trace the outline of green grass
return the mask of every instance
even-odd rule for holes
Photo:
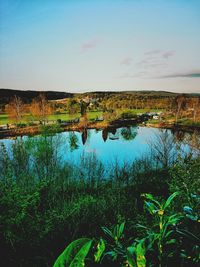
[[[70,115],[69,113],[63,113],[61,114],[56,114],[50,115],[48,116],[48,120],[56,120],[60,119],[64,121],[73,119],[78,118],[82,117],[81,116],[81,114],[79,113],[74,114]],[[90,119],[91,120],[102,116],[102,112],[100,111],[91,111],[87,113],[88,117],[88,119]]]
[[[81,116],[79,115],[81,114],[78,114],[80,113],[71,115],[67,113],[62,113],[60,114],[53,114],[48,116],[48,120],[53,121],[55,121],[59,119],[64,121],[74,119]]]
[[[0,125],[7,124],[9,120],[8,115],[6,114],[0,114]]]
[[[70,115],[69,113],[63,113],[59,114],[53,114],[48,116],[48,120],[51,121],[56,121],[60,119],[60,120],[65,121],[70,120],[81,117],[81,114],[79,113],[74,114]],[[135,115],[142,113],[145,113],[150,111],[153,112],[158,112],[163,111],[165,110],[153,109],[117,109],[116,112],[118,115],[119,116],[124,112],[129,112]],[[98,117],[102,117],[103,113],[102,111],[90,111],[87,113],[89,121],[90,120],[93,120],[97,118]],[[13,123],[13,121],[9,119],[8,115],[4,113],[5,114],[0,114],[0,125],[3,125],[9,123]],[[182,119],[178,122],[184,125],[194,125],[199,126],[200,124],[199,122],[194,123],[191,119]],[[37,119],[35,119],[29,114],[25,114],[22,119],[21,122],[22,123],[26,123],[34,121],[37,121]],[[156,123],[161,122],[158,120],[149,120],[149,123]]]
[[[64,120],[62,121],[71,120],[76,118],[80,118],[81,114],[79,113],[78,113],[71,115],[68,113],[63,113],[61,114],[53,114],[48,116],[48,120],[51,121],[57,121],[59,119]],[[95,119],[95,118],[103,116],[101,111],[91,111],[89,112],[88,113],[88,118],[91,120]],[[0,114],[0,125],[6,124],[8,123],[12,123],[13,121],[9,119],[8,115],[6,114]],[[30,114],[25,114],[27,115],[24,115],[21,121],[22,123],[26,123],[30,121],[33,121],[33,119]]]
[[[148,112],[162,112],[165,110],[161,109],[118,109],[116,110],[117,114],[121,114],[125,112],[129,112],[133,114],[134,115],[135,115]]]

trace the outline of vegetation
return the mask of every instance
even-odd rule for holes
[[[200,262],[200,257],[199,255],[200,249],[199,245],[200,239],[192,233],[181,228],[180,221],[185,217],[177,213],[170,215],[167,212],[172,201],[179,194],[176,192],[169,196],[167,200],[162,203],[157,200],[150,194],[144,194],[145,199],[145,205],[150,214],[155,217],[155,223],[151,226],[136,225],[136,227],[143,229],[146,233],[145,237],[138,239],[132,237],[128,240],[125,240],[124,231],[125,222],[114,226],[113,231],[104,227],[102,228],[107,238],[98,240],[88,239],[80,239],[72,242],[59,257],[54,265],[55,266],[85,266],[86,257],[93,243],[97,251],[90,255],[92,263],[100,263],[100,265],[105,266],[105,259],[110,260],[109,267],[112,262],[116,262],[115,266],[145,267],[146,266],[173,266],[177,263],[181,266],[186,266],[188,260],[192,266]],[[193,241],[193,244],[196,248],[192,256],[187,256],[186,250],[177,248],[178,247],[183,236],[186,237],[185,242],[189,242],[192,237]],[[187,206],[184,209],[191,220],[196,221],[198,217],[192,217],[190,214],[191,208]],[[77,248],[79,249],[77,245],[82,245],[81,248],[71,262],[72,255]],[[188,247],[187,243],[182,242],[182,246],[186,249]]]
[[[95,120],[100,118],[109,123],[116,119],[120,119],[124,120],[137,118],[137,116],[149,112],[159,112],[163,113],[159,117],[159,121],[153,120],[151,123],[159,122],[185,125],[189,126],[193,125],[198,127],[200,119],[199,99],[200,99],[198,95],[185,94],[176,94],[164,92],[98,92],[78,94],[63,94],[64,99],[60,99],[63,93],[58,93],[58,99],[56,100],[52,92],[41,93],[41,92],[34,94],[31,91],[31,100],[26,97],[20,91],[13,91],[13,97],[6,98],[2,98],[3,102],[1,104],[0,124],[8,124],[13,123],[18,124],[22,123],[28,125],[42,123],[40,124],[62,122],[70,121],[87,115],[87,120]],[[53,100],[49,101],[48,98]]]
[[[199,266],[199,217],[200,159],[198,151],[192,155],[178,155],[171,157],[172,150],[166,150],[166,145],[158,149],[152,146],[152,154],[130,163],[120,165],[116,162],[112,167],[103,165],[93,154],[87,157],[83,155],[78,163],[73,164],[63,160],[59,147],[66,141],[55,134],[60,128],[51,128],[44,126],[42,135],[34,138],[18,138],[10,148],[0,144],[0,242],[1,252],[5,256],[1,258],[1,266],[50,266],[81,266],[79,262],[88,266],[189,266]],[[73,134],[69,142],[72,149],[76,149],[77,141]],[[162,151],[164,161],[156,156]],[[125,137],[129,137],[129,133],[124,133]],[[66,243],[70,244],[66,249]]]

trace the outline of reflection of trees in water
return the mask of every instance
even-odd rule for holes
[[[105,143],[108,137],[108,128],[107,130],[106,128],[102,130],[102,137],[104,141]]]
[[[166,168],[173,164],[176,160],[178,155],[179,146],[178,148],[177,143],[173,134],[169,131],[165,129],[160,129],[157,134],[156,132],[153,137],[148,143],[150,147],[151,151],[151,155],[156,164],[160,165]]]
[[[82,138],[82,143],[84,146],[87,140],[88,134],[88,133],[86,128],[84,128],[84,129],[81,136]]]
[[[176,141],[179,142],[183,142],[183,141],[185,137],[185,132],[181,130],[177,130],[172,132]]]
[[[200,132],[196,131],[192,132],[193,133],[179,130],[175,130],[177,131],[173,131],[173,134],[176,141],[176,143],[177,141],[180,145],[181,143],[189,146],[191,150],[196,152],[200,153]]]
[[[116,128],[112,127],[113,128],[109,128],[109,132],[113,134],[114,136],[116,134],[117,130]]]
[[[196,153],[200,154],[200,132],[196,131],[192,132],[194,133],[187,133],[185,136],[184,143],[189,145],[190,149]]]
[[[127,128],[122,128],[121,131],[121,135],[125,141],[129,141],[134,139],[137,135],[137,130],[136,128],[126,127]]]
[[[79,143],[78,138],[75,132],[69,132],[69,142],[70,150],[73,151],[79,148],[79,144],[77,143]]]
[[[123,138],[123,139],[128,141],[132,140],[136,137],[137,133],[137,129],[135,128],[128,127],[120,129],[120,128],[118,129],[114,127],[110,127],[102,130],[102,138],[104,141],[105,143],[108,138],[112,140],[116,140],[120,138],[120,134]]]
[[[112,140],[119,139],[118,132],[116,128],[114,127],[109,127],[102,130],[102,138],[104,141],[105,143],[108,138]]]

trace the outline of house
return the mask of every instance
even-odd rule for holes
[[[8,129],[8,125],[6,124],[2,125],[0,125],[0,130],[7,130]]]
[[[158,120],[159,118],[159,116],[158,115],[154,115],[153,118],[154,120]]]

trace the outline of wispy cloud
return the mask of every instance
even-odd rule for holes
[[[83,53],[93,49],[102,41],[99,39],[92,39],[90,40],[89,40],[81,45],[81,52]]]
[[[144,53],[146,55],[155,55],[161,53],[161,50],[157,49],[153,50],[151,50]]]
[[[144,54],[145,54],[144,58],[140,61],[136,63],[136,66],[141,68],[142,69],[154,69],[162,67],[166,67],[168,63],[168,59],[176,54],[174,50],[170,50],[166,51],[160,50],[156,49],[158,50],[153,50],[145,52]]]
[[[127,57],[123,59],[122,59],[120,63],[122,65],[126,65],[127,66],[131,65],[133,59],[131,57]]]
[[[175,51],[173,50],[169,51],[167,51],[162,54],[163,58],[168,59],[170,57],[174,56],[175,55]]]
[[[140,72],[132,73],[125,73],[120,76],[117,77],[121,79],[126,78],[146,78],[148,74],[148,72],[146,71],[138,71]]]
[[[165,67],[168,65],[166,63],[162,62],[156,62],[149,64],[143,67],[144,69],[148,69],[160,67]]]
[[[157,77],[158,78],[200,78],[200,70],[196,70],[198,71],[195,71],[175,73],[170,74]]]
[[[147,60],[143,60],[139,62],[136,64],[137,66],[142,68],[145,69],[154,68],[163,66],[167,66],[166,62],[161,61],[163,60],[145,59]]]

